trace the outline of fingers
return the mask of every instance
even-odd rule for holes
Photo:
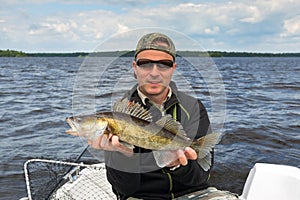
[[[184,166],[187,165],[188,161],[188,160],[183,150],[179,149],[177,152],[178,160],[180,164]]]
[[[111,143],[114,148],[118,151],[126,155],[127,156],[132,156],[133,154],[133,150],[131,149],[126,147],[119,142],[119,140],[118,136],[113,135],[111,138]]]
[[[102,135],[93,139],[94,140],[89,140],[88,143],[92,148],[97,149],[102,149],[108,151],[117,151],[127,156],[132,156],[133,154],[133,150],[122,145],[119,141],[119,140],[118,136],[110,134],[108,135]]]
[[[197,158],[197,154],[195,150],[190,147],[186,147],[184,151],[180,149],[176,151],[177,157],[178,159],[171,163],[169,166],[175,166],[179,164],[183,166],[186,166],[188,164],[188,160],[196,160]]]
[[[129,148],[126,147],[119,142],[119,140],[118,136],[111,134],[104,134],[97,137],[95,137],[92,139],[90,139],[87,141],[90,146],[95,149],[101,149],[109,151],[117,151],[126,155],[127,156],[132,156],[133,154],[133,150]],[[67,134],[69,134],[75,136],[85,136],[85,134],[79,133],[70,129],[65,132]]]
[[[118,136],[112,136],[111,139],[111,144],[116,147],[118,147],[122,144],[120,144]]]
[[[195,160],[196,160],[198,156],[195,150],[190,147],[186,147],[184,152],[186,157],[188,158],[186,159]]]

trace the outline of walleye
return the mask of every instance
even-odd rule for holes
[[[92,139],[103,134],[111,133],[118,136],[120,141],[125,143],[133,148],[135,146],[153,150],[153,154],[159,167],[164,167],[176,159],[172,154],[173,150],[183,149],[190,146],[198,153],[198,162],[202,168],[206,171],[211,167],[211,152],[214,146],[219,142],[220,134],[218,133],[212,133],[200,138],[196,140],[192,140],[188,138],[181,124],[177,122],[169,115],[164,116],[159,120],[153,124],[151,114],[139,104],[125,100],[115,102],[112,112],[98,112],[92,115],[76,116],[66,118],[66,121],[74,132],[81,136]]]

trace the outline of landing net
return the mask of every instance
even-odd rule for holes
[[[42,159],[31,159],[24,164],[24,168],[27,192],[29,200],[41,199],[60,200],[71,200],[94,199],[103,199],[107,200],[112,199],[116,199],[116,197],[112,191],[110,183],[107,181],[105,165],[102,163],[93,165],[89,165],[81,163],[76,163],[59,161]]]

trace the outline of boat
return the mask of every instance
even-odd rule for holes
[[[112,191],[111,186],[106,177],[105,163],[93,164],[76,163],[42,159],[29,159],[24,165],[24,169],[27,192],[28,196],[20,199],[21,200],[43,199],[58,200],[70,199],[74,200],[91,199],[98,199],[113,200],[117,198]],[[274,200],[300,200],[300,169],[296,167],[292,166],[274,164],[260,163],[256,163],[250,171],[245,183],[242,194],[232,199],[249,200],[265,200],[269,199]],[[221,198],[216,198],[220,200],[229,198],[222,198],[228,194],[228,196],[234,196],[228,191],[222,191],[215,188],[208,188],[208,189],[191,193],[177,198],[177,200],[184,200],[209,199],[209,195],[214,194],[214,197],[218,196],[219,193]],[[52,174],[48,171],[43,176],[48,176],[58,180],[51,184],[43,185],[40,180],[36,183],[33,183],[30,177],[35,177],[35,173],[42,177],[41,171],[36,169],[44,167],[49,170],[50,165],[57,171]],[[60,168],[62,168],[62,172],[68,169],[68,173],[62,173]]]
[[[242,194],[239,198],[242,200],[300,200],[300,169],[293,166],[274,164],[260,163],[256,163],[250,171],[245,183]]]

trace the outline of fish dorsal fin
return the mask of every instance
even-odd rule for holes
[[[116,101],[116,102],[113,107],[113,112],[118,112],[125,113],[138,118],[145,120],[149,122],[152,122],[152,117],[148,111],[142,107],[139,103],[135,102],[132,102],[125,98],[122,100]]]
[[[157,125],[164,128],[170,132],[181,138],[185,140],[190,140],[190,138],[188,138],[181,124],[173,119],[171,116],[172,115],[166,115],[164,116],[156,122]]]

